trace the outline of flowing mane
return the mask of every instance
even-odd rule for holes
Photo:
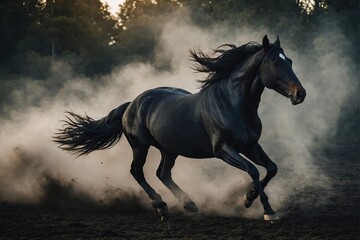
[[[240,64],[243,64],[245,59],[249,56],[262,49],[262,45],[253,41],[238,47],[232,44],[226,44],[219,46],[213,53],[211,57],[200,50],[196,51],[190,50],[190,54],[193,61],[197,63],[193,68],[198,72],[209,73],[205,80],[201,80],[197,81],[201,84],[201,89],[204,89],[208,86],[218,81],[229,77],[232,72],[234,68]],[[213,56],[217,54],[221,55]]]

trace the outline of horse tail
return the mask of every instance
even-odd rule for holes
[[[66,120],[64,122],[63,128],[58,131],[53,137],[53,141],[59,144],[59,147],[64,150],[76,153],[78,156],[90,154],[93,151],[107,149],[113,147],[120,139],[123,132],[122,121],[122,117],[130,102],[127,102],[114,109],[105,117],[99,120],[95,120],[88,116],[81,116],[72,112],[67,112]]]

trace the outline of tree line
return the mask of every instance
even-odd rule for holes
[[[306,40],[306,34],[315,30],[318,26],[318,20],[321,16],[332,14],[338,18],[342,28],[347,36],[354,44],[359,42],[358,25],[358,12],[359,8],[357,0],[340,1],[332,0],[301,1],[297,0],[260,0],[256,1],[246,0],[214,0],[210,1],[198,0],[126,0],[119,8],[117,15],[111,15],[108,6],[97,0],[4,0],[0,4],[0,29],[2,33],[0,40],[0,71],[2,75],[7,74],[28,75],[38,78],[46,77],[49,65],[45,63],[51,58],[66,59],[78,73],[82,73],[88,76],[109,73],[113,67],[129,62],[134,59],[150,59],[154,50],[157,31],[157,26],[161,25],[161,16],[168,15],[177,10],[185,7],[192,10],[192,17],[195,23],[205,27],[215,23],[224,22],[229,25],[237,26],[242,23],[256,27],[261,26],[270,28],[277,32],[289,33],[288,38],[299,36]],[[354,58],[359,57],[354,53]]]

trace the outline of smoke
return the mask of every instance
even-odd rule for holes
[[[102,204],[129,206],[136,208],[150,208],[150,201],[130,174],[129,170],[132,159],[131,149],[124,136],[119,144],[110,150],[95,152],[85,157],[76,158],[72,155],[57,148],[51,140],[51,136],[62,124],[58,121],[64,118],[63,113],[67,109],[79,113],[85,113],[96,119],[107,115],[109,111],[126,101],[130,101],[143,91],[160,86],[175,86],[194,92],[198,91],[196,80],[206,76],[193,73],[187,50],[199,48],[206,51],[225,43],[243,44],[253,40],[260,41],[265,34],[272,34],[272,40],[276,34],[266,29],[254,29],[243,27],[235,29],[224,26],[215,26],[210,29],[202,29],[192,24],[190,19],[182,14],[181,17],[173,17],[163,26],[156,50],[156,62],[136,62],[114,69],[112,73],[93,81],[85,77],[76,75],[68,64],[53,60],[50,77],[44,82],[28,79],[24,89],[13,92],[14,105],[8,108],[8,117],[0,120],[0,200],[4,201],[40,204],[61,207],[71,206],[75,208],[84,205],[92,207]],[[274,209],[286,213],[286,204],[291,198],[292,204],[304,201],[300,198],[293,199],[292,197],[311,188],[331,189],[331,179],[317,167],[316,152],[334,132],[342,105],[351,92],[351,81],[354,77],[350,60],[344,53],[348,43],[337,26],[329,26],[321,32],[314,34],[312,45],[307,49],[290,49],[286,35],[279,34],[286,54],[293,59],[294,71],[306,89],[308,94],[304,103],[295,107],[291,105],[289,100],[270,90],[265,90],[259,112],[263,123],[263,132],[260,142],[266,152],[278,164],[279,172],[266,189],[271,203]],[[192,198],[204,213],[222,215],[239,215],[256,218],[262,215],[262,208],[257,199],[249,210],[242,207],[242,197],[251,181],[250,177],[244,172],[229,166],[217,159],[196,160],[179,157],[173,170],[173,178]],[[179,207],[177,201],[156,177],[155,173],[160,160],[160,155],[156,149],[150,149],[145,168],[145,175],[149,183],[162,195],[164,200],[173,208]],[[49,94],[48,87],[66,81],[65,85],[57,90],[55,94]],[[317,197],[316,202],[326,201],[327,196]],[[265,172],[259,167],[263,176]]]

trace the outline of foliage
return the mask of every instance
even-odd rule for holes
[[[6,73],[32,75],[37,78],[46,77],[47,65],[40,69],[35,69],[30,60],[36,56],[64,59],[72,65],[77,72],[90,76],[107,73],[115,66],[125,64],[133,59],[150,59],[156,44],[156,38],[167,16],[171,16],[174,11],[185,7],[192,10],[192,17],[195,23],[203,27],[207,27],[217,23],[223,23],[234,26],[247,24],[255,27],[265,27],[275,32],[285,32],[288,38],[295,39],[302,35],[302,44],[306,43],[306,35],[319,27],[319,22],[322,16],[336,14],[345,33],[354,43],[359,43],[358,24],[358,13],[359,3],[355,0],[342,1],[330,0],[318,0],[314,1],[298,0],[262,0],[256,1],[242,0],[127,0],[121,5],[117,16],[110,15],[107,6],[102,4],[99,0],[5,0],[0,3],[0,28],[4,37],[0,39],[0,73]],[[358,53],[353,55],[358,58]]]
[[[1,43],[1,49],[7,49],[6,54],[2,54],[0,61],[9,63],[6,66],[16,66],[16,68],[9,68],[13,73],[20,74],[32,75],[34,70],[31,65],[29,55],[36,55],[63,58],[68,58],[69,55],[74,56],[77,61],[73,61],[74,66],[79,72],[91,75],[110,71],[114,56],[110,44],[114,29],[117,21],[111,17],[109,13],[99,0],[56,0],[44,2],[37,0],[29,0],[25,1],[17,1],[17,6],[13,3],[1,3],[0,7],[8,16],[5,15],[1,21],[1,25],[8,33],[6,39],[16,39],[8,41],[13,43],[12,48],[6,48],[6,43]],[[33,77],[46,77],[41,75],[35,73]]]

